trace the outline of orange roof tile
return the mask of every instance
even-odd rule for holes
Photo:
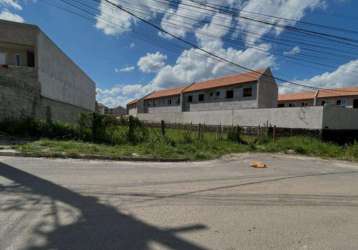
[[[187,86],[184,86],[180,87],[155,91],[144,98],[146,100],[150,99],[154,99],[162,97],[166,97],[171,96],[180,95],[182,92],[186,87]]]
[[[318,98],[322,98],[337,97],[354,96],[358,96],[358,87],[347,87],[345,88],[339,88],[327,90],[320,90],[319,93]]]
[[[319,90],[319,92],[317,98],[328,98],[339,97],[354,96],[358,96],[358,87],[348,87],[344,88],[326,89]],[[311,91],[309,92],[302,92],[279,95],[278,101],[280,102],[291,101],[296,101],[314,99],[315,95],[316,95],[316,91]]]
[[[257,81],[261,76],[265,73],[266,69],[264,70],[258,70],[256,71],[260,73],[253,72],[249,72],[240,74],[232,75],[206,81],[195,83],[191,85],[183,91],[184,93],[196,91],[209,89],[240,84]]]
[[[135,99],[131,101],[126,105],[130,105],[135,104],[138,102],[138,99]]]
[[[313,91],[308,92],[307,90],[307,92],[303,92],[291,93],[279,95],[278,100],[280,102],[290,101],[294,101],[307,100],[314,99],[315,95],[315,92]]]

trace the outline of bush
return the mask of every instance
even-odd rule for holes
[[[238,143],[242,143],[243,141],[241,137],[241,127],[239,126],[237,126],[232,128],[228,131],[227,135],[227,139],[234,142]]]
[[[128,126],[127,139],[129,143],[136,144],[142,142],[143,142],[148,139],[148,131],[144,126],[143,124],[139,119],[132,116],[129,117]]]
[[[44,121],[31,118],[27,118],[23,119],[8,119],[0,122],[0,131],[4,132],[10,135],[16,136],[33,137],[37,138],[44,137],[59,139],[64,139],[79,138],[80,133],[77,127],[69,124],[54,122],[49,123]]]

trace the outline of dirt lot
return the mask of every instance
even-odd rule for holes
[[[184,163],[116,162],[0,157],[0,249],[148,249],[216,249],[220,250],[245,249],[356,249],[358,245],[358,164],[293,156],[258,154],[245,154],[207,162]],[[256,169],[249,167],[250,160],[259,160],[268,164],[268,169]]]

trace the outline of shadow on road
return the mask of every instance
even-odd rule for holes
[[[78,250],[85,249],[131,249],[142,250],[149,249],[149,243],[157,243],[170,249],[200,250],[205,248],[178,237],[175,233],[182,232],[193,231],[206,229],[206,225],[200,225],[186,226],[174,229],[162,229],[146,223],[130,215],[124,214],[113,207],[108,205],[102,204],[95,198],[81,195],[66,188],[13,167],[0,162],[0,176],[17,183],[12,186],[13,192],[21,192],[25,190],[29,194],[48,200],[51,210],[49,214],[53,217],[55,222],[52,230],[43,230],[47,227],[40,222],[35,228],[33,233],[45,239],[45,244],[38,246],[30,246],[26,249],[74,249]],[[55,202],[60,202],[77,209],[80,214],[78,219],[74,222],[67,225],[62,225],[55,219],[60,216]],[[16,206],[11,208],[16,210]]]

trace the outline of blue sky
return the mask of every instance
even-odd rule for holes
[[[344,43],[348,41],[334,42],[325,38],[318,38],[245,20],[246,17],[273,22],[280,25],[288,25],[309,30],[347,37],[358,40],[358,1],[348,0],[252,0],[248,1],[232,0],[200,0],[204,4],[217,4],[229,8],[236,16],[204,10],[201,6],[194,6],[190,0],[174,0],[169,5],[167,0],[109,0],[115,3],[121,4],[168,31],[192,42],[205,49],[246,67],[253,68],[271,67],[275,76],[288,80],[320,87],[336,87],[358,85],[358,45],[351,46]],[[201,80],[239,72],[239,68],[208,58],[200,52],[164,35],[109,5],[103,0],[65,0],[73,4],[87,3],[86,9],[97,16],[82,12],[86,19],[67,11],[81,12],[59,0],[0,0],[0,18],[36,24],[71,58],[96,82],[99,101],[109,106],[123,105],[130,100],[157,89],[177,86]],[[279,91],[284,92],[302,90],[285,83]],[[311,23],[355,31],[351,32],[326,28],[306,23]],[[291,20],[276,19],[271,16],[287,18]]]

